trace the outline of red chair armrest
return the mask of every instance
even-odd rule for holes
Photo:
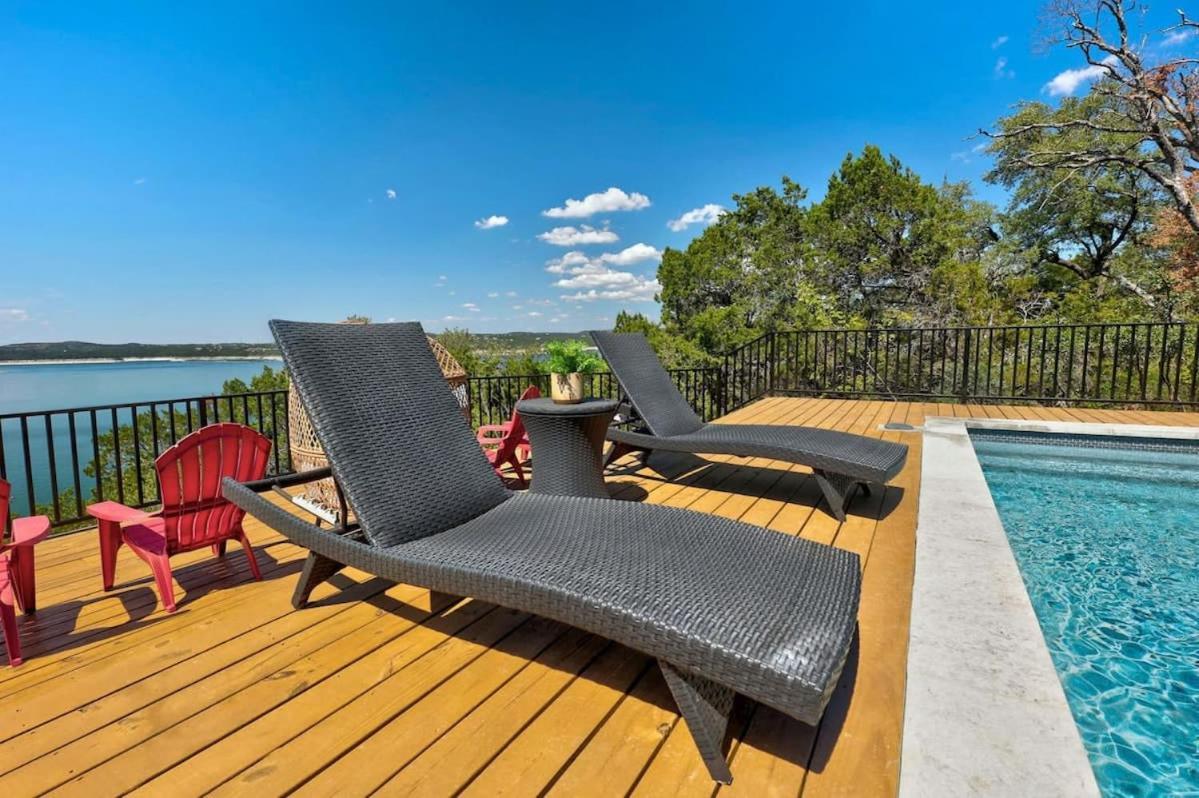
[[[511,422],[506,422],[502,424],[490,424],[480,426],[477,431],[477,436],[481,438],[485,436],[498,435],[502,436],[510,431],[511,427]]]
[[[12,537],[9,545],[14,547],[19,546],[31,546],[46,538],[50,531],[50,520],[45,516],[32,516],[12,519]]]
[[[98,520],[125,523],[133,521],[141,521],[149,518],[152,514],[111,501],[105,501],[88,505],[87,513]]]

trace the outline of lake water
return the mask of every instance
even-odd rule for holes
[[[247,383],[267,365],[277,369],[283,365],[280,360],[207,360],[203,361],[150,361],[109,363],[12,365],[0,364],[0,415],[161,400],[219,394],[226,379],[240,378]],[[13,487],[15,514],[28,511],[28,482],[24,465],[24,452],[19,419],[0,420],[0,435],[7,476]],[[30,468],[36,501],[49,502],[52,493],[50,477],[48,436],[43,418],[35,417],[28,425]],[[67,415],[55,416],[52,427],[59,490],[73,485],[74,475],[70,473],[70,439]],[[92,441],[87,414],[76,414],[76,442],[82,461],[90,457]],[[111,428],[111,413],[97,414],[97,431],[102,434]],[[80,474],[81,491],[85,497],[91,488],[91,480]]]
[[[277,369],[283,365],[279,360],[207,360],[203,361],[154,361],[74,364],[0,365],[0,414],[170,399],[219,393],[224,381],[237,377],[247,382],[267,364]]]

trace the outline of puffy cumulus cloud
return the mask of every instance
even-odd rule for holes
[[[1052,96],[1071,96],[1081,86],[1103,77],[1107,73],[1107,69],[1104,65],[1095,64],[1082,68],[1065,70],[1057,75],[1044,86],[1042,90]],[[1111,65],[1116,62],[1115,56],[1110,56],[1104,60],[1103,64]]]
[[[462,308],[474,313],[481,312],[479,307],[476,303],[468,302],[462,304]]]
[[[554,284],[555,288],[568,292],[559,297],[564,301],[574,303],[604,300],[629,301],[651,301],[661,289],[661,285],[653,277],[635,273],[627,269],[635,264],[657,262],[661,257],[661,252],[647,244],[636,244],[619,252],[607,253],[591,258],[580,252],[571,252],[547,263],[546,270],[561,277]]]
[[[627,267],[638,263],[660,261],[662,252],[649,244],[637,243],[618,252],[602,254],[592,258],[579,251],[571,251],[559,258],[547,262],[546,271],[555,274],[576,274],[607,269],[612,266]]]
[[[537,236],[543,242],[557,246],[580,246],[592,244],[598,244],[613,243],[619,240],[618,234],[608,229],[597,229],[588,225],[582,225],[577,228],[573,226],[556,227]]]
[[[394,200],[397,198],[397,194],[396,190],[390,188],[386,190],[386,196],[388,200]]]
[[[25,322],[31,320],[31,316],[28,311],[22,308],[10,307],[0,307],[0,322]]]
[[[508,217],[501,215],[492,215],[475,221],[474,226],[479,229],[486,230],[504,226],[509,223]]]
[[[700,207],[687,211],[677,218],[667,222],[667,226],[674,232],[679,232],[694,224],[707,225],[713,223],[722,215],[727,212],[725,208],[715,203],[710,203]]]
[[[618,187],[610,187],[606,191],[589,194],[581,200],[572,198],[566,200],[563,206],[547,209],[541,212],[544,216],[552,218],[587,218],[597,213],[639,210],[650,206],[650,199],[645,195],[637,192],[627,193]]]

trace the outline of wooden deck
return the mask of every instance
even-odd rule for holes
[[[252,583],[240,552],[223,561],[195,554],[176,559],[179,611],[170,617],[160,610],[145,566],[123,550],[114,593],[102,594],[95,536],[87,532],[52,540],[38,547],[39,613],[21,621],[27,663],[18,669],[0,667],[0,794],[22,796],[48,792],[89,795],[305,794],[399,794],[712,795],[714,790],[652,662],[631,650],[552,622],[471,600],[454,605],[410,585],[391,586],[353,571],[316,593],[317,605],[297,613],[288,602],[304,552],[256,524],[249,530],[265,567],[264,582]],[[857,499],[843,525],[817,506],[818,489],[804,468],[768,461],[657,455],[653,468],[609,477],[614,497],[701,510],[858,551],[864,566],[859,643],[821,726],[810,727],[743,700],[736,707],[729,743],[735,783],[721,795],[893,795],[897,790],[920,457],[919,434],[885,433],[912,446],[907,468],[887,491]],[[762,400],[732,415],[729,421],[816,425],[874,435],[887,420],[920,424],[926,414],[1189,425],[1199,425],[1199,414],[998,407],[778,398]]]

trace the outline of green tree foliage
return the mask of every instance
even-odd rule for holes
[[[993,240],[988,232],[994,209],[972,199],[965,184],[929,185],[894,157],[886,157],[877,147],[867,146],[859,156],[847,155],[838,172],[831,176],[825,198],[808,213],[809,245],[804,274],[822,296],[832,298],[837,314],[851,322],[869,325],[934,325],[986,322],[992,314],[985,291],[980,257]]]
[[[996,161],[986,179],[1010,189],[1010,203],[1000,222],[1010,277],[1028,277],[1023,289],[1057,315],[1079,320],[1171,320],[1182,297],[1171,291],[1168,254],[1151,243],[1154,222],[1167,203],[1162,188],[1141,170],[1117,161],[1085,165],[1044,165],[1052,154],[1060,151],[1136,149],[1139,137],[1113,131],[1111,119],[1121,113],[1121,101],[1106,92],[1093,91],[1083,98],[1065,98],[1056,108],[1041,102],[1022,103],[1013,114],[1000,119],[988,149]],[[1090,125],[1067,124],[1071,121],[1089,121]]]
[[[806,190],[785,176],[780,191],[768,186],[733,198],[735,206],[682,250],[667,249],[659,269],[663,324],[655,345],[665,350],[663,335],[685,339],[706,353],[720,353],[774,329],[883,325],[984,323],[998,313],[982,258],[994,242],[991,227],[995,209],[973,199],[963,184],[929,185],[895,159],[868,145],[860,155],[849,155],[831,178],[823,201],[808,205]],[[645,326],[645,321],[626,316],[623,324]]]
[[[283,368],[276,370],[267,364],[260,373],[252,377],[248,386],[241,378],[235,378],[224,381],[222,388],[222,394],[232,394],[261,393],[287,390],[289,386],[287,371]]]

